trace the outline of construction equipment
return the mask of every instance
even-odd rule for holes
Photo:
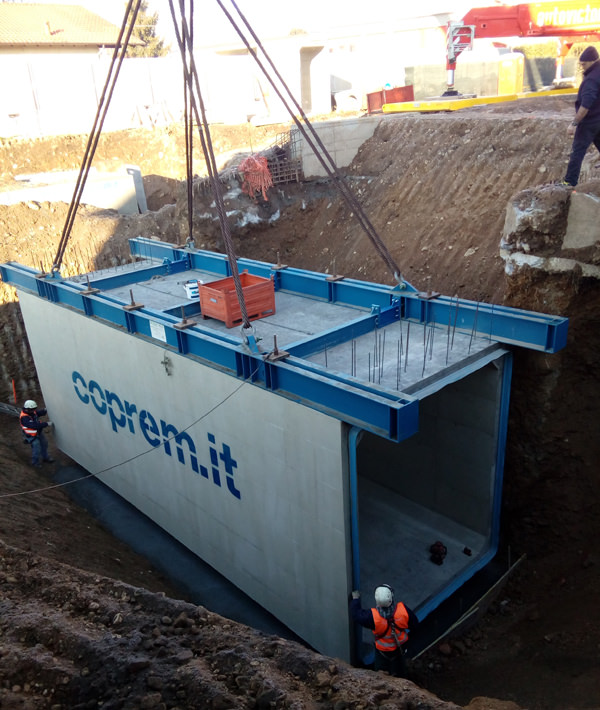
[[[564,58],[575,41],[587,41],[600,40],[600,7],[591,5],[585,0],[570,0],[554,1],[544,2],[474,8],[467,12],[461,21],[449,23],[447,29],[447,89],[443,96],[454,96],[459,94],[454,87],[454,78],[457,58],[464,50],[472,48],[474,38],[543,37],[557,37],[557,49],[555,85],[561,81]]]

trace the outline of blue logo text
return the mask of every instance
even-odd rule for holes
[[[163,447],[165,455],[172,456],[174,448],[179,463],[190,466],[193,471],[218,486],[222,486],[222,473],[228,491],[237,499],[241,499],[241,492],[235,487],[234,472],[237,467],[237,461],[232,457],[230,447],[223,442],[218,452],[215,436],[211,433],[207,433],[210,465],[204,465],[199,462],[196,444],[187,431],[180,432],[175,426],[155,417],[147,409],[138,409],[137,405],[121,399],[117,394],[100,386],[95,380],[86,381],[79,372],[73,371],[72,378],[76,395],[83,404],[90,405],[100,414],[108,417],[114,432],[127,429],[133,436],[139,431],[152,447]]]

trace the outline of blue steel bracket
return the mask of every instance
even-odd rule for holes
[[[400,277],[400,282],[399,280],[392,290],[397,293],[412,292],[416,292],[416,288],[411,284]]]
[[[249,333],[244,332],[243,337],[245,343],[251,352],[256,354],[260,354],[257,340],[253,332]]]
[[[43,272],[38,275],[37,278],[60,280],[62,280],[62,276],[58,270],[52,270],[49,272]]]

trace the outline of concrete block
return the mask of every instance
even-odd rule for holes
[[[122,214],[136,214],[147,210],[146,199],[140,169],[135,166],[125,166],[121,171],[110,173],[103,173],[91,168],[81,198],[82,203],[105,209],[113,209]],[[0,193],[0,204],[10,205],[28,201],[70,203],[75,189],[77,174],[73,171],[66,172],[23,175],[17,178],[20,189],[10,190]]]
[[[562,245],[564,249],[578,249],[592,246],[600,240],[600,198],[594,195],[574,191],[571,196],[571,200],[568,215],[566,232]]]
[[[378,124],[382,119],[378,117],[364,117],[366,118],[335,121],[313,124],[321,140],[332,157],[338,167],[347,167],[352,162],[362,144],[372,136]],[[306,142],[302,140],[302,149],[303,169],[305,176],[310,177],[325,176],[325,171]]]

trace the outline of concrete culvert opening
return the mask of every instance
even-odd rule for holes
[[[360,534],[360,581],[366,603],[373,605],[372,593],[379,584],[388,582],[396,591],[396,601],[403,601],[423,618],[492,558],[497,551],[502,476],[501,465],[504,455],[504,430],[507,414],[503,380],[507,373],[506,361],[510,356],[502,355],[490,363],[420,400],[418,434],[398,444],[366,432],[359,438],[357,452],[358,482],[358,519]],[[358,652],[365,662],[369,662],[373,646],[373,635],[366,630]],[[448,552],[438,565],[433,557],[431,547],[440,540]]]

